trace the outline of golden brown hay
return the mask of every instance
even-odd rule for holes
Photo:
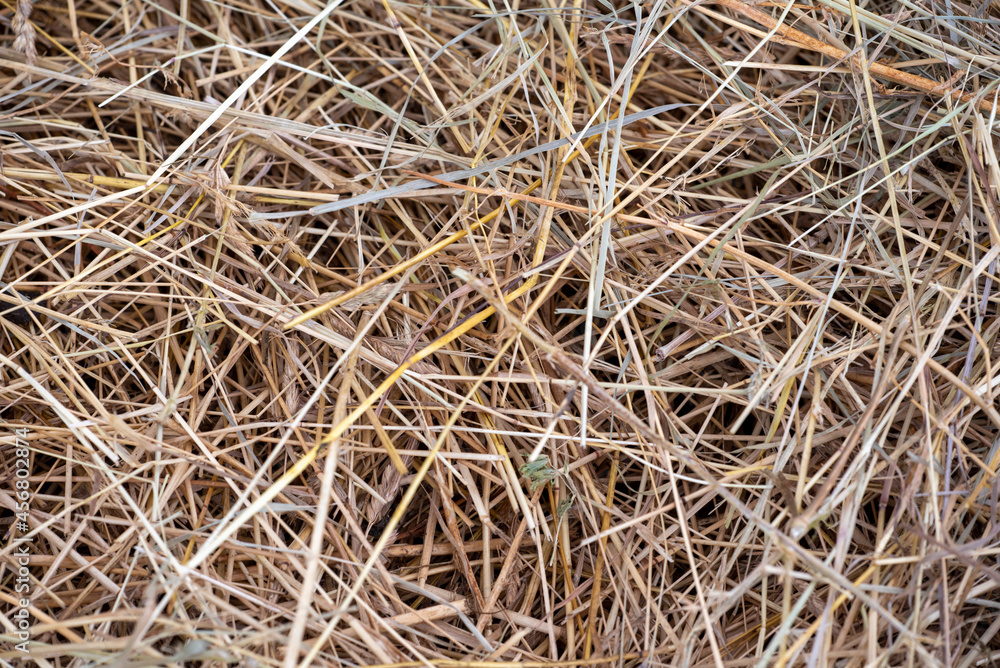
[[[706,1],[271,0],[3,0],[0,21],[0,419],[2,531],[0,660],[44,666],[687,666],[982,666],[1000,662],[1000,481],[1000,118],[1000,4],[957,0]]]

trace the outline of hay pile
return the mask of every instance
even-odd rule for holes
[[[5,661],[51,666],[120,665],[526,666],[985,665],[1000,658],[1000,571],[997,567],[1000,361],[1000,171],[995,113],[1000,83],[1000,27],[997,3],[912,0],[773,2],[543,2],[205,1],[3,0],[0,48],[0,266],[4,543],[0,580]],[[29,595],[30,641],[18,647],[16,606]],[[28,447],[31,471],[18,479],[14,460]],[[18,550],[28,545],[30,577],[19,579]]]

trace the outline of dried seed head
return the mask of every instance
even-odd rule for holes
[[[12,26],[15,36],[13,48],[24,55],[27,64],[33,65],[37,62],[36,31],[30,21],[30,17],[32,13],[32,0],[17,0]]]
[[[380,303],[391,291],[393,286],[386,283],[382,283],[342,303],[340,307],[348,311],[354,310],[363,306],[371,305]],[[346,291],[335,291],[324,295],[324,300],[332,300],[342,295]]]

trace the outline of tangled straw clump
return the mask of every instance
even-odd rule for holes
[[[315,2],[208,1],[40,4],[5,4],[0,52],[0,415],[3,439],[0,658],[60,667],[112,662],[174,665],[495,666],[989,665],[1000,657],[997,503],[1000,498],[1000,163],[1000,26],[996,4],[907,0],[768,2]],[[25,641],[13,610],[31,618]]]

